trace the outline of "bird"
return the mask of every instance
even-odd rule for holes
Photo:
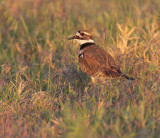
[[[108,79],[119,78],[124,78],[128,80],[135,80],[135,79],[126,75],[121,71],[119,66],[118,66],[113,58],[108,52],[104,50],[100,47],[96,45],[94,41],[91,33],[87,30],[78,30],[75,35],[67,39],[70,40],[75,40],[80,44],[80,48],[79,53],[78,60],[80,68],[82,71],[90,76],[93,84],[106,82]]]

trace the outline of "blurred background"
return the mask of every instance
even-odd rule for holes
[[[98,137],[156,137],[160,136],[160,92],[160,74],[160,4],[160,0],[75,0],[1,0],[0,3],[0,125],[0,137]],[[137,79],[133,83],[126,80],[110,80],[106,86],[100,86],[93,88],[87,87],[91,80],[88,76],[80,71],[77,60],[78,56],[79,46],[76,42],[67,41],[67,38],[74,34],[79,30],[90,30],[93,34],[95,42],[110,53],[120,65],[123,72]]]

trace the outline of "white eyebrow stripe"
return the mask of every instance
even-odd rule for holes
[[[85,34],[90,36],[90,34],[86,32],[82,32]]]

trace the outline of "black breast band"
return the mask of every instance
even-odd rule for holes
[[[81,50],[85,48],[96,44],[94,43],[84,43],[86,44],[82,44],[80,47],[80,51]]]

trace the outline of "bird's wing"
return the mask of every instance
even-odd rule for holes
[[[88,60],[88,64],[98,65],[102,68],[111,69],[113,68],[114,69],[118,68],[117,65],[116,65],[114,60],[110,54],[104,50],[98,47],[94,47],[92,50],[91,48],[87,50],[84,54],[85,59]]]
[[[120,76],[122,72],[121,72],[119,68],[116,64],[114,60],[111,55],[107,52],[100,48],[97,48],[93,49],[92,51],[92,49],[88,51],[85,54],[84,52],[84,57],[86,61],[86,62],[91,69],[95,70],[100,71],[106,74],[110,74],[113,77]]]

